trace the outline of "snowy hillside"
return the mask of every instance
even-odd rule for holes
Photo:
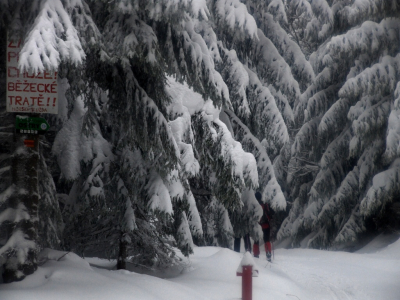
[[[71,253],[58,260],[64,253],[51,250],[46,254],[50,260],[43,264],[35,274],[29,276],[21,282],[1,285],[0,296],[1,300],[65,300],[69,299],[80,300],[94,299],[98,300],[123,299],[157,300],[166,299],[182,300],[197,299],[233,300],[241,298],[241,278],[236,276],[236,270],[244,254],[217,247],[196,247],[186,267],[169,279],[172,271],[157,274],[160,278],[127,271],[106,270],[113,267],[113,262],[92,258],[85,260]],[[296,249],[292,250],[276,249],[273,264],[267,263],[262,252],[260,259],[255,259],[259,272],[259,277],[253,278],[253,299],[288,300],[292,299],[311,300],[378,300],[398,300],[400,295],[400,239],[396,242],[374,253],[356,253],[334,252],[306,249]],[[375,247],[367,246],[364,252],[368,252]],[[374,246],[379,248],[379,241],[373,241]]]

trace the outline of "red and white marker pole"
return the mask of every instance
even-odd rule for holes
[[[237,276],[241,276],[242,278],[242,300],[252,300],[252,277],[258,277],[258,271],[256,268],[254,261],[250,252],[246,252],[237,270]]]

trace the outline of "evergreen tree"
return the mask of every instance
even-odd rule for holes
[[[0,226],[4,235],[1,242],[0,255],[4,267],[3,278],[5,282],[20,280],[37,270],[37,253],[41,247],[59,247],[62,223],[53,181],[43,160],[39,166],[39,157],[43,157],[43,151],[39,146],[39,137],[32,137],[36,146],[29,150],[23,145],[27,135],[15,134],[13,146],[9,145],[13,150],[11,157],[11,176],[5,173],[5,178],[11,178],[11,182],[6,180],[11,185],[1,192],[1,218]],[[68,60],[75,64],[81,63],[84,56],[78,37],[61,2],[57,1],[16,1],[11,4],[3,0],[1,4],[4,9],[6,22],[1,25],[9,40],[17,41],[25,37],[19,59],[21,71],[37,73],[46,69],[55,72],[61,59]],[[5,114],[6,119],[15,119],[9,115]],[[51,217],[44,215],[50,212],[54,213]],[[4,65],[2,73],[7,74]],[[41,180],[40,187],[37,179]]]
[[[367,215],[379,217],[378,213],[385,211],[387,203],[396,199],[396,188],[390,190],[389,202],[378,202],[370,207],[365,204],[379,201],[379,196],[371,197],[374,193],[374,182],[379,182],[377,173],[395,168],[395,156],[384,160],[382,155],[385,151],[385,134],[395,97],[395,88],[398,81],[397,60],[398,54],[399,19],[391,17],[400,8],[396,2],[371,1],[348,3],[338,1],[322,9],[327,12],[325,22],[329,20],[331,34],[310,56],[310,60],[317,75],[314,81],[302,95],[295,111],[295,121],[302,127],[296,135],[292,148],[292,157],[288,167],[292,174],[288,178],[293,185],[292,196],[295,200],[292,208],[279,233],[280,238],[291,236],[294,245],[298,245],[305,237],[308,247],[338,247],[357,239],[358,234],[366,230]]]

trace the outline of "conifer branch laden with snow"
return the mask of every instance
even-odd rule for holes
[[[85,57],[77,32],[71,21],[60,0],[51,1],[49,0],[42,0],[40,3],[40,10],[33,25],[30,29],[20,54],[19,65],[21,70],[31,72],[36,74],[45,70],[52,71],[57,71],[61,61],[69,61],[75,65],[81,64]]]

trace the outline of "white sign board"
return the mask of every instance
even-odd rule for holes
[[[31,74],[27,72],[21,73],[18,66],[19,56],[21,48],[21,41],[14,42],[8,40],[7,45],[7,112],[28,113],[41,113],[58,114],[58,97],[57,76],[57,72],[52,73],[46,71],[36,74]]]

